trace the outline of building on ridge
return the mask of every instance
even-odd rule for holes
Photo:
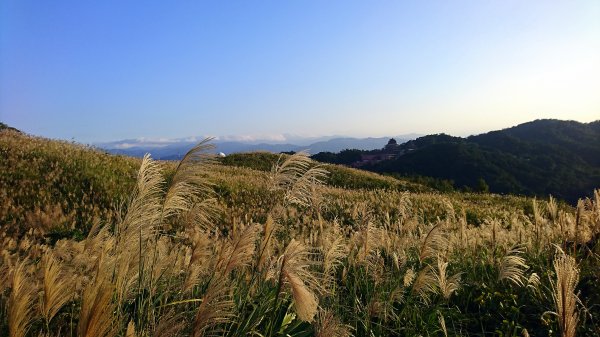
[[[359,167],[367,165],[372,165],[381,162],[381,161],[395,159],[403,153],[401,146],[397,142],[394,138],[391,138],[385,146],[380,150],[374,150],[367,154],[361,154],[361,160],[351,165],[354,167]]]

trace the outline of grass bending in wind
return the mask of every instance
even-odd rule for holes
[[[594,239],[600,231],[600,196],[582,201],[576,210],[553,201],[532,201],[500,196],[419,194],[387,189],[346,190],[325,186],[326,172],[302,154],[281,158],[266,172],[215,165],[208,141],[197,145],[179,164],[154,161],[148,156],[141,160],[136,183],[126,207],[102,221],[92,222],[87,236],[40,240],[43,227],[17,231],[0,225],[0,335],[19,336],[296,336],[405,336],[464,335],[543,336],[557,330],[565,336],[598,334],[597,278],[598,252]],[[564,247],[565,253],[555,254],[555,244]]]

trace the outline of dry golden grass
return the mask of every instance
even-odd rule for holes
[[[593,246],[600,229],[599,191],[573,209],[552,199],[545,201],[493,195],[417,193],[379,189],[353,190],[324,186],[325,173],[302,153],[275,163],[271,172],[215,165],[203,142],[178,164],[153,161],[149,156],[142,160],[116,159],[139,165],[138,174],[130,176],[132,193],[121,206],[102,204],[94,189],[85,201],[87,209],[48,198],[47,186],[40,186],[33,177],[1,176],[1,182],[11,181],[11,192],[23,188],[41,188],[36,207],[23,206],[3,190],[0,216],[10,225],[0,228],[0,333],[16,336],[188,336],[285,335],[322,336],[447,335],[491,333],[545,335],[551,328],[569,336],[597,333],[595,296],[577,300],[579,276],[585,274],[589,281],[597,278],[598,249]],[[91,150],[34,138],[25,148],[33,152],[49,147],[54,157],[62,150],[79,158],[103,156]],[[24,171],[26,152],[11,153],[9,161]],[[68,171],[58,165],[52,177],[58,185],[66,184]],[[21,136],[13,140],[2,132],[0,145],[26,143]],[[553,244],[566,248],[552,263]],[[539,318],[550,308],[555,307],[556,319]],[[88,222],[81,234],[72,226],[85,218]],[[33,196],[30,192],[17,192],[19,201]],[[16,221],[25,221],[24,228],[19,228]],[[112,182],[108,191],[117,192]],[[584,305],[586,316],[579,315]]]
[[[259,225],[249,225],[240,229],[235,233],[230,241],[226,241],[220,252],[220,256],[217,263],[217,270],[221,271],[225,274],[229,274],[232,270],[244,267],[249,266],[255,252],[256,247],[255,243],[259,232]]]
[[[71,280],[61,267],[60,262],[53,256],[51,252],[47,252],[44,256],[42,263],[44,267],[43,290],[43,295],[40,307],[42,315],[48,325],[62,307],[73,298],[74,284],[72,284]]]
[[[12,274],[12,289],[10,297],[8,301],[9,307],[8,315],[9,337],[22,337],[27,335],[35,315],[35,289],[31,282],[27,273],[27,269],[29,265],[29,261],[26,260],[18,262]]]
[[[350,329],[339,321],[332,312],[328,311],[320,311],[318,315],[318,324],[315,333],[315,337],[347,337],[351,336]]]
[[[437,287],[437,275],[433,268],[427,266],[422,269],[417,275],[413,283],[412,291],[416,293],[427,303],[432,295],[436,294],[438,290]]]
[[[214,278],[210,283],[206,292],[202,299],[193,323],[193,332],[192,336],[196,337],[207,336],[219,336],[223,333],[217,328],[221,325],[231,321],[234,316],[233,310],[234,306],[231,296],[231,291],[225,279],[218,278]]]
[[[321,185],[326,178],[328,173],[321,165],[315,165],[306,152],[298,152],[281,162],[282,157],[273,167],[270,177],[272,186],[274,190],[281,190],[285,192],[284,197],[284,202],[292,204],[307,206],[312,204],[314,194],[314,190],[317,185]]]
[[[318,302],[315,292],[319,287],[319,280],[310,270],[311,261],[309,252],[306,246],[299,242],[292,239],[287,246],[283,255],[279,257],[277,268],[279,274],[278,279],[278,287],[281,289],[284,285],[288,285],[291,290],[297,315],[301,320],[311,322],[317,312]]]
[[[114,310],[114,306],[112,302],[113,292],[113,288],[108,280],[100,276],[87,286],[83,294],[81,312],[79,316],[78,333],[78,337],[108,337],[117,335],[119,321],[117,323],[113,316]]]

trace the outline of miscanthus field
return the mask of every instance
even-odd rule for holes
[[[166,162],[109,155],[89,147],[28,136],[10,129],[0,131],[0,336],[452,336],[600,336],[600,266],[598,240],[600,229],[600,191],[572,206],[548,196],[539,198],[461,193],[440,194],[420,185],[337,166],[319,165],[301,153],[289,156],[259,153],[213,158],[209,142],[200,143],[179,162]]]

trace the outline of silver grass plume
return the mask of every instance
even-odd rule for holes
[[[337,235],[325,240],[325,244],[323,248],[323,270],[325,277],[332,277],[338,267],[342,265],[343,258],[347,256],[347,252],[344,237],[343,235]]]
[[[412,292],[418,294],[422,298],[424,302],[429,303],[429,296],[437,293],[437,276],[435,270],[430,266],[426,266],[417,274],[416,278],[413,283]]]
[[[165,313],[162,314],[153,332],[152,337],[171,337],[179,335],[180,331],[185,327],[185,320],[182,313],[177,313],[173,308]]]
[[[410,287],[412,284],[416,276],[416,275],[413,269],[411,268],[407,270],[403,278],[403,286],[406,287]]]
[[[600,189],[596,189],[595,191],[594,189],[594,199],[593,216],[593,220],[595,224],[596,228],[594,229],[599,230],[600,230]]]
[[[351,335],[349,327],[341,323],[339,319],[332,312],[328,310],[324,310],[319,312],[317,322],[315,329],[315,337],[350,337]]]
[[[217,270],[221,271],[223,275],[227,274],[233,270],[239,268],[249,265],[255,252],[256,244],[256,239],[260,229],[257,224],[253,224],[244,227],[239,230],[230,241],[225,242],[220,254],[220,257],[217,263]]]
[[[438,320],[440,324],[441,329],[445,337],[448,337],[448,333],[446,325],[445,320],[441,312],[439,311],[437,311],[438,316]]]
[[[190,228],[190,238],[192,246],[188,253],[189,257],[189,262],[186,262],[187,271],[185,280],[183,286],[184,291],[189,291],[199,282],[200,278],[208,269],[208,262],[213,254],[213,246],[209,238],[208,233],[199,230],[195,228]]]
[[[270,213],[267,217],[264,227],[263,234],[259,250],[258,264],[258,268],[262,270],[264,267],[266,260],[271,257],[272,245],[273,238],[275,233],[277,229],[277,224]]]
[[[114,311],[114,306],[112,302],[113,292],[113,287],[107,279],[100,275],[95,281],[88,285],[83,295],[79,321],[78,328],[78,337],[110,337],[116,335],[116,328],[113,324],[114,319],[113,315]]]
[[[508,251],[502,259],[499,268],[499,273],[498,280],[506,280],[510,281],[519,286],[523,286],[527,280],[525,276],[525,272],[529,267],[526,265],[525,260],[522,255],[525,251],[525,245],[515,245],[512,249]]]
[[[551,220],[555,223],[558,217],[558,207],[555,197],[554,199],[552,195],[550,195],[549,198],[547,205],[548,214],[549,214]]]
[[[365,223],[360,231],[356,232],[355,236],[357,240],[358,250],[356,253],[356,258],[355,262],[366,266],[370,270],[377,270],[379,261],[380,251],[385,245],[387,238],[387,231],[381,228],[376,227],[373,222],[365,219]]]
[[[193,337],[214,336],[219,336],[223,335],[223,331],[218,330],[218,326],[228,323],[232,320],[234,316],[233,311],[234,307],[234,303],[232,299],[230,286],[225,278],[213,278],[204,296],[196,314],[193,325]]]
[[[316,314],[318,307],[318,300],[313,289],[320,289],[319,281],[309,269],[311,264],[310,253],[304,245],[296,240],[292,239],[285,249],[284,254],[278,259],[279,279],[279,285],[287,284],[291,290],[295,309],[299,318],[304,321],[311,322]]]
[[[438,286],[441,294],[445,299],[449,299],[452,294],[460,288],[460,273],[455,274],[449,277],[448,278],[447,272],[448,262],[444,261],[441,256],[438,256],[437,263],[438,269],[438,273],[436,274],[436,278],[438,282]]]
[[[425,237],[421,245],[419,252],[419,261],[424,261],[425,259],[435,257],[443,251],[448,247],[448,241],[444,234],[442,230],[443,223],[439,222],[438,224],[431,228]]]
[[[162,206],[162,199],[164,183],[159,164],[151,159],[149,155],[145,155],[143,159],[138,174],[136,188],[122,223],[119,228],[119,241],[124,240],[129,243],[133,243],[139,241],[146,241],[150,236],[158,224],[160,218]]]
[[[579,278],[579,269],[574,258],[567,255],[559,248],[559,252],[553,262],[556,275],[556,281],[552,281],[553,294],[556,310],[555,314],[557,315],[560,329],[562,337],[575,337],[577,327],[579,320],[577,309],[577,305],[578,299],[575,291]]]
[[[18,262],[13,272],[11,293],[8,302],[8,325],[10,337],[24,337],[30,328],[34,318],[35,306],[34,288],[29,282],[26,270],[29,263],[27,260]]]
[[[176,167],[175,172],[164,198],[162,213],[163,218],[168,218],[178,214],[186,213],[192,210],[199,215],[198,220],[200,224],[205,225],[210,224],[213,215],[217,210],[213,185],[203,176],[209,165],[216,163],[215,156],[208,151],[215,149],[214,145],[209,143],[213,138],[206,138],[188,151]]]
[[[315,186],[323,185],[328,173],[321,165],[312,165],[312,161],[306,152],[301,151],[291,156],[281,163],[282,156],[272,168],[270,177],[272,190],[279,190],[284,192],[284,202],[291,204],[296,204],[304,206],[309,206],[313,197]]]
[[[51,251],[47,251],[42,260],[44,268],[43,289],[43,295],[41,305],[41,312],[47,325],[58,312],[68,301],[72,299],[74,287],[70,278],[64,273],[58,260],[53,255]]]
[[[125,337],[136,337],[136,333],[135,326],[134,322],[130,320],[127,326]]]
[[[537,273],[532,273],[528,278],[526,287],[533,292],[536,296],[541,297],[542,293],[540,287],[541,281],[540,283],[540,278]]]

